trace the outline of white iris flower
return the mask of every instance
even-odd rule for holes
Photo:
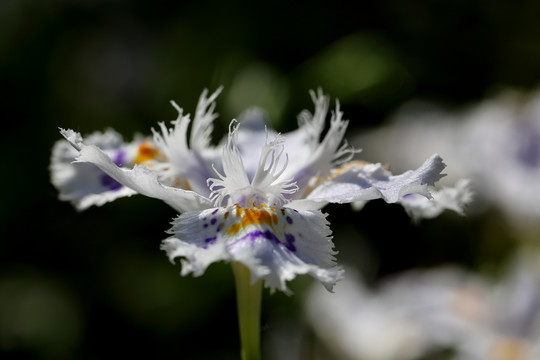
[[[193,119],[174,103],[179,115],[170,128],[162,122],[151,140],[118,147],[133,148],[131,161],[121,164],[115,161],[114,153],[97,141],[83,138],[73,130],[61,130],[62,134],[77,152],[74,165],[93,164],[97,176],[106,175],[115,181],[118,187],[106,191],[123,191],[116,196],[137,193],[163,200],[181,214],[173,221],[169,238],[163,241],[162,247],[171,259],[181,258],[182,274],[201,275],[211,263],[222,260],[241,263],[249,269],[252,283],[263,278],[267,288],[288,292],[286,282],[301,274],[310,274],[330,290],[342,276],[343,269],[336,265],[329,223],[321,210],[327,203],[348,203],[381,198],[390,203],[398,202],[406,195],[415,193],[431,199],[430,187],[442,177],[445,165],[438,155],[433,155],[416,169],[394,176],[380,164],[370,164],[352,159],[356,151],[347,145],[343,138],[348,124],[337,102],[327,127],[326,121],[330,100],[319,91],[310,93],[315,105],[314,114],[304,110],[298,117],[299,129],[282,135],[268,128],[260,111],[254,110],[247,112],[240,121],[231,121],[228,136],[217,146],[211,146],[215,100],[221,89],[208,97],[206,91],[202,94]],[[79,199],[81,209],[91,204],[99,205],[114,198],[100,188],[84,189],[85,185],[94,186],[88,181],[82,181],[77,191],[56,182],[64,199]],[[67,160],[53,156],[52,177],[58,179],[56,172]],[[93,192],[92,196],[101,200],[89,201],[77,194]],[[144,160],[134,161],[141,152],[141,144],[145,144]],[[79,177],[63,180],[73,185]],[[188,142],[188,128],[191,121],[191,129]]]

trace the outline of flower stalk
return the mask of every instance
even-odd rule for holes
[[[237,304],[239,325],[241,346],[241,360],[260,360],[260,319],[262,288],[262,280],[259,280],[252,284],[250,282],[251,274],[249,269],[239,262],[233,261],[231,263],[236,284]]]

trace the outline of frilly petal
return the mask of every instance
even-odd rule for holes
[[[121,185],[98,168],[91,164],[73,163],[79,153],[67,140],[60,140],[55,143],[52,151],[50,167],[51,182],[59,191],[59,199],[66,201],[70,201],[77,210],[82,211],[93,205],[100,206],[121,197],[132,195],[136,192]],[[108,129],[104,132],[96,132],[87,137],[86,142],[99,146],[117,165],[130,168],[135,163],[139,145],[145,141],[141,138],[137,138],[131,144],[124,143],[121,136],[112,129]],[[82,143],[82,137],[74,132],[66,132],[71,142],[80,147]]]
[[[302,197],[313,178],[319,176],[325,177],[329,175],[333,167],[351,159],[354,153],[358,151],[349,146],[344,137],[348,124],[348,120],[343,120],[343,113],[340,109],[339,101],[336,101],[336,107],[332,114],[328,130],[320,142],[318,141],[319,137],[315,136],[306,137],[306,142],[307,146],[301,143],[291,149],[299,154],[292,155],[293,159],[291,162],[294,166],[289,167],[284,176],[288,178],[292,178],[298,185],[300,191],[290,197],[292,199],[297,199]],[[328,100],[320,91],[318,99],[314,98],[317,110],[311,121],[313,125],[318,122],[326,116],[327,105],[322,106],[320,102],[327,102]],[[315,125],[312,129],[319,129],[320,125]],[[298,132],[307,127],[305,124]],[[302,144],[303,151],[297,146]],[[317,131],[312,131],[311,135],[315,135]]]
[[[253,281],[264,279],[265,285],[273,291],[277,289],[289,293],[286,282],[295,278],[299,274],[309,274],[323,283],[329,291],[342,276],[343,270],[335,265],[333,246],[330,236],[331,232],[324,215],[320,212],[298,211],[284,207],[276,208],[262,204],[260,208],[242,208],[237,205],[209,209],[198,212],[191,212],[180,215],[174,222],[169,232],[174,235],[164,241],[162,247],[172,261],[177,257],[182,257],[182,274],[192,273],[196,276],[201,275],[212,262],[223,260],[240,262],[250,269]]]
[[[247,177],[252,180],[258,168],[261,153],[260,149],[267,139],[273,140],[277,135],[277,133],[269,127],[265,114],[260,108],[250,108],[240,115],[239,118],[240,127],[238,129],[238,149],[241,155]]]
[[[422,219],[428,219],[436,217],[446,210],[451,210],[461,215],[464,215],[464,207],[472,201],[473,194],[470,187],[470,180],[466,179],[461,179],[456,183],[455,187],[444,187],[438,190],[432,191],[432,200],[417,194],[410,194],[403,197],[399,202],[414,221],[418,221]]]
[[[429,187],[445,175],[440,173],[446,166],[440,156],[436,154],[430,157],[417,169],[408,171],[400,175],[394,176],[380,164],[367,164],[355,161],[344,164],[341,168],[335,169],[333,173],[325,179],[318,179],[318,183],[313,185],[314,189],[303,199],[290,201],[289,206],[299,209],[319,209],[328,203],[348,203],[358,201],[366,201],[381,198],[390,203],[398,202],[404,195],[415,193],[431,198]]]
[[[68,130],[62,130],[62,133],[73,146],[79,149],[79,155],[76,159],[76,164],[83,163],[89,163],[96,166],[114,180],[136,192],[146,196],[162,200],[181,213],[209,208],[212,204],[210,200],[192,191],[175,188],[161,184],[158,180],[156,174],[144,166],[137,165],[132,169],[119,168],[111,159],[111,158],[95,145],[86,145],[82,142],[82,138],[75,132]]]

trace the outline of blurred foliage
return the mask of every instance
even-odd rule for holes
[[[217,104],[220,115],[215,142],[232,118],[251,105],[265,108],[275,129],[286,131],[296,127],[296,116],[303,108],[313,109],[307,90],[321,87],[340,102],[347,118],[351,119],[350,132],[379,124],[405,100],[421,97],[457,104],[472,102],[503,86],[533,88],[540,77],[540,22],[536,21],[540,3],[532,1],[384,1],[355,3],[335,2],[162,1],[92,0],[1,0],[0,5],[0,77],[3,117],[0,145],[3,156],[2,197],[0,204],[0,358],[5,359],[43,359],[157,357],[189,359],[238,359],[238,344],[234,291],[229,267],[224,264],[213,265],[202,278],[179,277],[180,265],[172,266],[158,246],[175,214],[162,203],[137,196],[80,213],[58,199],[47,172],[51,145],[60,138],[57,127],[71,128],[86,133],[112,126],[129,140],[135,132],[147,133],[158,121],[173,120],[177,114],[167,101],[174,100],[191,113],[203,88],[226,87]],[[449,214],[414,227],[400,207],[374,202],[358,213],[337,205],[328,208],[339,258],[370,273],[372,278],[416,266],[456,261],[470,267],[491,266],[503,261],[516,240],[494,213],[480,218],[463,218]],[[301,324],[300,295],[310,279],[300,278],[291,283],[296,295],[265,294],[263,320],[265,337],[272,331],[277,313]],[[309,357],[309,350],[298,349],[299,356]]]

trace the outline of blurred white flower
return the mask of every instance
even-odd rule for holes
[[[316,287],[312,287],[305,298],[306,312],[308,321],[313,328],[316,334],[333,353],[341,359],[360,360],[411,360],[417,358],[428,350],[429,346],[422,327],[418,324],[410,312],[392,297],[385,296],[367,288],[363,281],[351,270],[347,269],[347,277],[335,286],[335,294],[329,294]]]
[[[307,317],[316,334],[339,358],[369,360],[399,360],[416,359],[450,349],[455,353],[452,360],[540,360],[540,263],[538,255],[520,254],[514,261],[502,278],[495,280],[455,267],[408,271],[380,281],[375,289],[368,289],[361,279],[350,275],[336,286],[334,294],[327,294],[314,287],[310,290],[305,299]]]
[[[518,257],[508,272],[500,281],[495,281],[461,270],[448,268],[435,270],[415,271],[402,275],[388,282],[385,286],[385,295],[399,301],[422,328],[431,344],[443,348],[453,348],[456,352],[455,360],[534,360],[540,358],[540,290],[537,264],[532,265],[522,257]]]

